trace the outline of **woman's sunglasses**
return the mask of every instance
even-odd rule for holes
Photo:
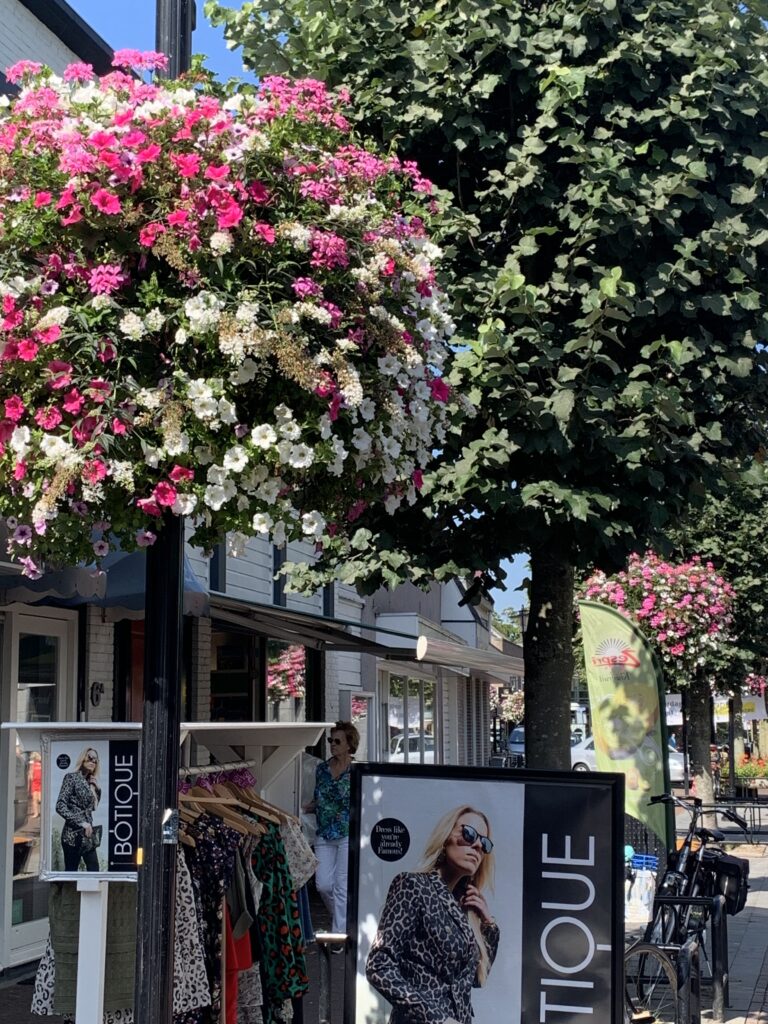
[[[341,739],[337,738],[328,738],[328,743],[332,745],[337,745],[342,743]]]
[[[482,835],[471,825],[465,824],[461,826],[462,839],[468,844],[472,845],[479,840],[481,849],[484,854],[490,854],[494,847],[493,841],[487,836]]]

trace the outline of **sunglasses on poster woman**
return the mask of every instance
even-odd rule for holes
[[[461,836],[464,842],[471,846],[479,840],[481,851],[486,855],[490,854],[494,847],[493,841],[487,836],[482,835],[472,826],[464,823],[461,827]]]

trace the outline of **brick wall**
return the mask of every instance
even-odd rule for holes
[[[88,605],[86,625],[86,710],[85,715],[87,721],[112,722],[114,689],[114,627],[112,623],[102,621],[102,609]],[[98,706],[94,707],[90,699],[91,686],[95,681],[103,684],[104,690]],[[0,0],[0,5],[7,1]]]

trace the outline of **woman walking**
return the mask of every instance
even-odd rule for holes
[[[305,809],[316,814],[317,824],[315,852],[318,862],[316,873],[316,887],[332,918],[331,931],[343,934],[346,930],[346,918],[350,800],[350,770],[360,739],[358,731],[351,722],[337,721],[330,733],[331,758],[317,765],[314,799]]]

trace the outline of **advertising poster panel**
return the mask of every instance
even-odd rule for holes
[[[668,814],[663,804],[649,805],[649,797],[669,791],[663,681],[660,666],[646,638],[632,621],[611,607],[597,602],[579,601],[579,608],[597,768],[601,771],[620,771],[626,775],[626,813],[642,822],[666,843],[668,838]]]
[[[85,730],[81,733],[42,733],[43,800],[42,845],[40,878],[51,880],[74,879],[83,870],[106,879],[136,880],[137,870],[139,795],[139,740],[135,733],[89,733]]]
[[[349,955],[344,1024],[404,1024],[455,1021],[459,1024],[523,1024],[591,1021],[618,1024],[622,1021],[623,889],[623,776],[609,775],[357,763],[353,766],[348,917]]]

